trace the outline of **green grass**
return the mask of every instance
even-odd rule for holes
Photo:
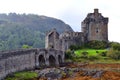
[[[37,73],[28,71],[23,71],[25,72],[18,72],[14,73],[12,77],[10,76],[5,79],[6,80],[28,80],[34,78],[38,76]]]
[[[96,63],[120,63],[120,60],[116,60],[111,58],[107,56],[102,56],[101,53],[108,51],[105,49],[79,49],[81,50],[76,50],[75,53],[75,57],[73,59],[74,61],[79,62],[83,62]],[[86,58],[82,57],[83,56],[82,53],[83,52],[88,52],[87,57],[88,58],[84,57]]]
[[[80,50],[76,50],[75,53],[77,56],[81,56],[82,54],[80,53],[84,52],[88,52],[88,56],[93,56],[103,53],[101,52],[106,52],[108,50],[104,49],[98,49],[100,50],[92,49],[82,49]]]

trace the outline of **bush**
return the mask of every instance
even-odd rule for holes
[[[104,49],[108,47],[108,43],[104,41],[100,41],[92,40],[94,41],[89,41],[87,44],[88,49],[89,48],[96,49]]]
[[[112,43],[111,46],[114,50],[116,50],[120,51],[120,43]]]
[[[22,48],[24,49],[28,49],[33,47],[28,45],[27,45],[23,45]]]
[[[107,56],[107,50],[106,52],[102,52],[100,55],[104,57]]]
[[[120,59],[120,51],[119,50],[115,50],[112,48],[107,52],[107,56],[117,60]]]
[[[65,58],[68,59],[72,59],[74,53],[69,49],[65,52]]]
[[[92,55],[87,58],[91,61],[99,59],[99,56],[95,55],[97,56],[94,55]]]
[[[88,58],[88,52],[85,51],[85,52],[80,53],[82,54],[81,57],[84,58]]]
[[[76,50],[81,49],[82,46],[76,45],[72,45],[68,48],[71,50]]]

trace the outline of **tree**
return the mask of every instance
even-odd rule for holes
[[[28,45],[27,45],[23,45],[22,48],[24,49],[28,49],[33,47]]]

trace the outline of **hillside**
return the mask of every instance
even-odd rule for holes
[[[44,43],[45,34],[46,32],[54,28],[56,28],[59,33],[64,32],[65,30],[69,31],[73,31],[70,26],[66,24],[62,21],[61,20],[49,17],[36,15],[32,14],[27,14],[29,15],[23,14],[9,13],[8,15],[6,14],[0,14],[0,50],[6,50],[17,49],[21,48],[24,44],[27,45],[32,46],[34,48],[44,48],[45,41]]]

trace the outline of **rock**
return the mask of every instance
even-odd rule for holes
[[[102,75],[104,71],[102,70],[89,69],[81,68],[70,68],[63,67],[59,68],[50,68],[44,69],[40,71],[39,72],[39,76],[40,78],[44,77],[48,80],[56,80],[60,79],[64,77],[74,77],[74,74],[77,72],[83,72],[83,74],[81,75],[86,76],[90,76],[94,78],[100,78]]]
[[[41,70],[39,73],[39,77],[46,77],[47,79],[48,80],[58,79],[62,78],[62,75],[60,69],[54,68],[46,68],[48,69]]]
[[[92,77],[96,78],[100,78],[104,72],[105,71],[100,70],[102,71],[97,71],[95,75]]]
[[[84,72],[83,76],[90,76],[94,78],[100,78],[102,75],[104,71],[100,70],[88,70],[84,71]]]
[[[47,78],[55,79],[59,79],[63,76],[59,73],[52,72],[45,74],[46,79]]]

